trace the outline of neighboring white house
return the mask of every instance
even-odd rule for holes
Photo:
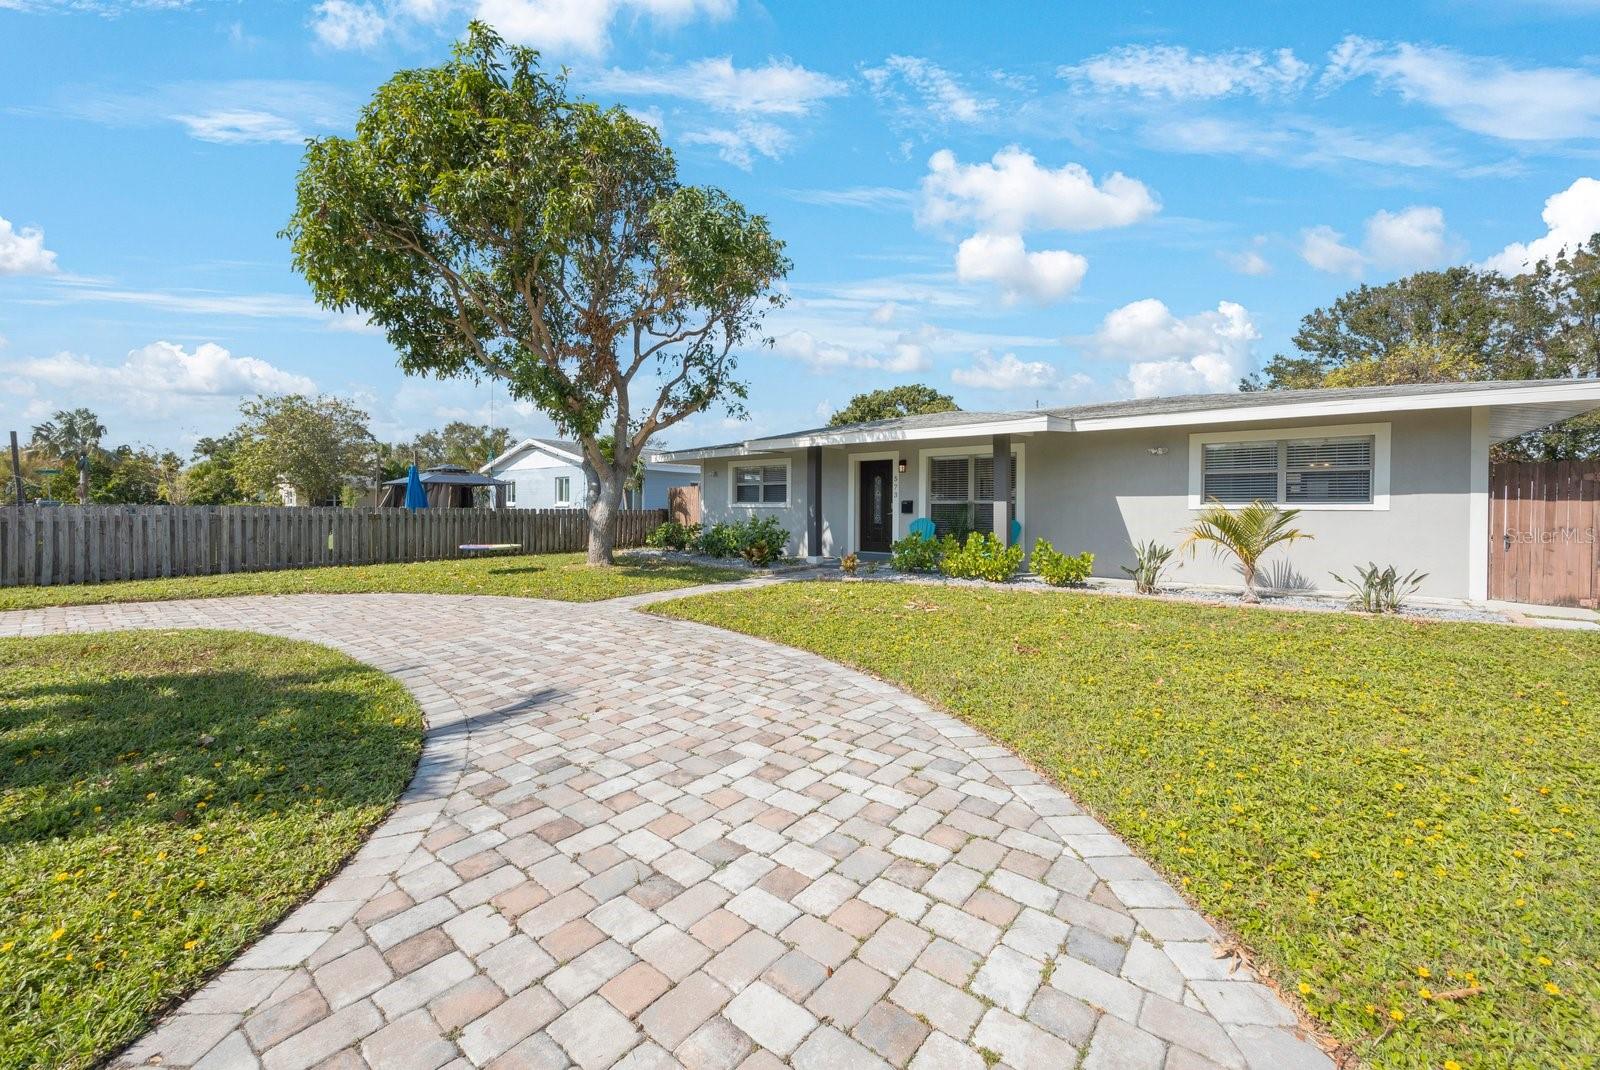
[[[525,438],[479,469],[480,473],[506,482],[506,506],[526,509],[583,508],[585,484],[580,444],[575,441],[539,438]],[[626,507],[644,509],[667,509],[668,488],[699,483],[701,469],[695,464],[648,463],[640,493],[631,494]]]
[[[951,412],[808,430],[653,455],[654,461],[701,466],[704,523],[774,515],[789,532],[788,552],[813,556],[885,552],[921,518],[939,531],[992,528],[1029,548],[1041,536],[1066,552],[1093,551],[1096,576],[1119,578],[1141,540],[1177,544],[1206,502],[1243,503],[1259,499],[1302,510],[1297,526],[1315,537],[1273,554],[1266,579],[1281,587],[1337,588],[1329,575],[1369,561],[1427,572],[1420,594],[1481,600],[1488,596],[1489,557],[1510,546],[1510,538],[1490,540],[1489,455],[1492,444],[1600,408],[1600,379],[1483,382],[1166,397],[1020,412]],[[1231,565],[1203,553],[1177,562],[1172,579],[1201,584],[1237,584]]]

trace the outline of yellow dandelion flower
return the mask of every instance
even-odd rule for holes
[[[1461,1064],[1457,1061],[1452,1059],[1446,1059],[1443,1064],[1443,1070],[1462,1070]]]
[[[1542,966],[1548,966],[1553,965],[1553,960],[1544,955],[1537,956],[1537,962]]]
[[[1310,995],[1312,988],[1309,983],[1303,981],[1298,984],[1298,989],[1301,995]]]
[[[1394,1008],[1389,1011],[1389,1017],[1393,1020],[1397,1022],[1403,1021],[1405,1017],[1405,1013],[1400,1008]]]
[[[1425,1000],[1432,998],[1432,994],[1430,989],[1426,987],[1421,987],[1418,991],[1419,997]]]
[[[1562,991],[1558,985],[1552,982],[1545,982],[1543,988],[1546,993],[1553,996],[1560,995]]]
[[[63,926],[54,930],[51,934],[49,938],[51,942],[59,941],[66,933],[66,929]]]
[[[1420,966],[1416,968],[1416,973],[1418,977],[1425,978],[1431,977],[1431,970],[1426,966]]]
[[[14,941],[8,941],[0,945],[0,952],[8,952],[15,946]]]
[[[196,854],[205,854],[207,851],[207,847],[203,844],[196,847]]]
[[[184,948],[186,951],[193,950],[198,945],[198,941],[192,939],[184,942]]]

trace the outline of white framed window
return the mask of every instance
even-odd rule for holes
[[[513,479],[504,484],[504,501],[506,506],[513,507],[516,505],[516,498],[517,484]]]
[[[564,505],[571,504],[572,499],[571,490],[571,476],[556,476],[554,480],[554,496],[556,504]]]
[[[1390,424],[1368,424],[1192,434],[1191,439],[1189,494],[1191,508],[1200,508],[1215,500],[1227,505],[1242,505],[1259,500],[1294,508],[1316,510],[1380,510],[1389,508]]]
[[[993,529],[994,498],[993,451],[979,454],[930,456],[927,460],[928,518],[933,521],[937,535],[975,531],[989,531]],[[1012,455],[1008,498],[1013,518],[1017,515],[1017,493],[1020,459],[1015,450]]]
[[[756,507],[783,507],[789,504],[790,463],[785,461],[732,466],[730,482],[730,505]]]

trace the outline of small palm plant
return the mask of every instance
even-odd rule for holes
[[[1122,570],[1133,579],[1138,593],[1145,594],[1154,593],[1158,590],[1163,571],[1175,551],[1171,548],[1152,541],[1133,544],[1137,562],[1132,566],[1121,566]]]
[[[1211,543],[1213,551],[1219,558],[1231,556],[1237,560],[1244,582],[1242,601],[1249,603],[1260,602],[1254,587],[1256,574],[1263,557],[1276,546],[1314,537],[1291,526],[1300,510],[1281,509],[1274,504],[1258,500],[1240,508],[1230,509],[1214,497],[1187,532],[1179,548],[1193,555],[1197,543]]]
[[[1381,569],[1373,562],[1366,567],[1354,565],[1358,580],[1351,580],[1330,572],[1335,580],[1344,585],[1351,591],[1348,601],[1352,608],[1369,613],[1399,612],[1407,598],[1414,594],[1428,574],[1414,570],[1402,576],[1393,565]]]

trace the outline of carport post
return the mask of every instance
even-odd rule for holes
[[[1011,545],[1011,519],[1009,515],[1009,493],[1011,478],[1011,435],[993,435],[993,461],[992,462],[993,486],[993,531],[1003,545]]]
[[[807,484],[807,515],[808,521],[807,552],[808,560],[814,563],[822,559],[822,534],[823,528],[822,505],[822,448],[816,445],[807,447],[806,456]]]

